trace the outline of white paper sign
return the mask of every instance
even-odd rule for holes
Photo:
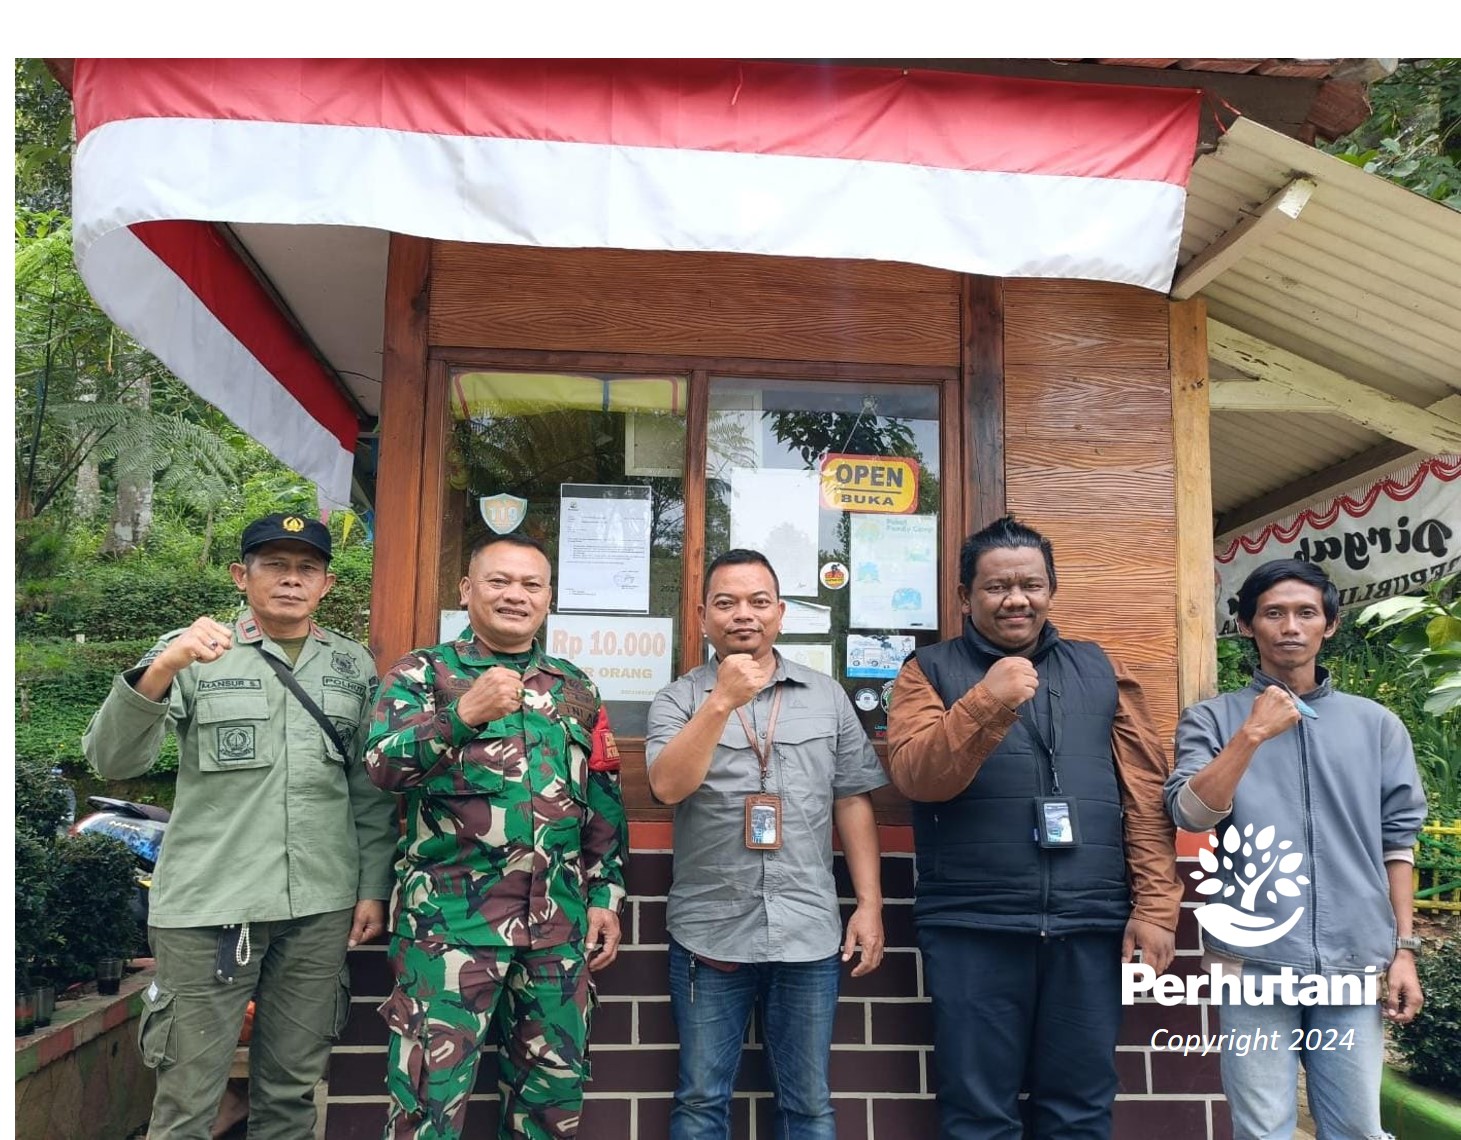
[[[559,610],[607,610],[644,613],[649,609],[651,490],[648,486],[561,485],[558,580],[555,591]]]
[[[1324,569],[1339,590],[1341,607],[1363,606],[1387,597],[1409,593],[1461,569],[1461,456],[1447,455],[1426,460],[1285,517],[1231,541],[1215,553],[1218,588],[1216,627],[1219,636],[1237,636],[1237,594],[1248,573],[1269,560],[1294,558],[1312,562]]]
[[[782,596],[816,596],[818,592],[818,534],[820,482],[816,471],[736,468],[731,473],[731,547],[754,549],[764,554],[776,571]]]
[[[780,632],[787,635],[807,635],[828,634],[831,629],[831,607],[794,599],[785,599],[786,609]]]
[[[672,679],[673,619],[647,616],[555,614],[549,617],[546,628],[545,651],[551,656],[565,658],[584,671],[596,685],[605,700],[647,702]]]
[[[851,573],[850,626],[856,629],[931,629],[937,626],[937,541],[936,516],[854,515],[851,519]]]
[[[792,643],[778,643],[776,649],[786,659],[830,676],[834,676],[832,647],[831,643],[802,644]]]
[[[467,610],[440,610],[439,639],[441,643],[457,640],[465,630],[470,637],[470,618]]]

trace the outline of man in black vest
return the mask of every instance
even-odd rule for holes
[[[893,688],[888,730],[890,776],[913,803],[917,874],[914,914],[933,1011],[943,1140],[1107,1140],[1117,1084],[1113,1053],[1121,1020],[1120,965],[1137,953],[1159,973],[1170,963],[1182,890],[1175,868],[1174,831],[1162,805],[1167,762],[1137,684],[1095,644],[1064,639],[1046,617],[1057,584],[1051,543],[1008,515],[966,539],[961,552],[959,594],[966,617],[962,636],[918,650],[903,666]],[[1018,1099],[1027,1090],[1028,1132]]]

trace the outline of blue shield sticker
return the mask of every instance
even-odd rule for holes
[[[503,493],[479,499],[479,510],[486,525],[496,534],[506,534],[515,530],[525,518],[528,505],[527,499]]]

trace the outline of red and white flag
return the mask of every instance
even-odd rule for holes
[[[361,226],[448,240],[545,246],[724,252],[902,261],[985,275],[1097,279],[1166,290],[1175,266],[1197,129],[1198,90],[1067,84],[928,71],[725,61],[159,60],[77,60],[73,92],[79,141],[74,170],[75,249],[79,269],[101,307],[202,395],[321,488],[325,502],[345,503],[355,418],[321,368],[208,224],[218,222]]]

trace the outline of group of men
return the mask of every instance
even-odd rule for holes
[[[1238,615],[1260,658],[1253,685],[1186,710],[1171,771],[1136,682],[1097,645],[1063,637],[1047,618],[1057,579],[1051,543],[1008,516],[965,540],[960,561],[961,636],[916,650],[892,686],[885,770],[841,685],[776,651],[785,606],[771,562],[758,551],[730,550],[710,563],[698,617],[715,657],[664,688],[650,705],[644,752],[652,795],[674,808],[674,874],[668,902],[670,1003],[681,1050],[670,1132],[674,1140],[729,1137],[729,1106],[753,1010],[775,1097],[776,1136],[812,1140],[836,1136],[827,1072],[840,979],[878,969],[884,948],[878,836],[870,793],[890,781],[912,802],[917,872],[914,918],[932,1008],[942,1137],[1078,1140],[1110,1137],[1122,963],[1171,964],[1181,897],[1173,829],[1271,829],[1305,839],[1314,870],[1299,889],[1311,920],[1256,949],[1208,938],[1208,953],[1227,970],[1382,971],[1389,981],[1382,1007],[1224,1006],[1223,1029],[1352,1029],[1350,1048],[1221,1058],[1238,1138],[1291,1135],[1298,1061],[1308,1067],[1310,1104],[1324,1136],[1377,1135],[1382,1015],[1406,1022],[1419,1010],[1407,858],[1426,809],[1408,738],[1398,720],[1375,703],[1334,691],[1316,657],[1338,625],[1337,594],[1320,569],[1303,562],[1268,563],[1244,584]],[[144,1060],[158,1072],[152,1139],[208,1137],[248,1001],[257,1000],[251,1048],[251,1139],[302,1140],[314,1133],[313,1091],[349,1007],[346,948],[388,931],[395,988],[380,1010],[389,1029],[387,1137],[460,1137],[482,1046],[495,1031],[503,1137],[577,1135],[596,973],[617,957],[627,840],[616,746],[602,698],[583,671],[543,652],[536,638],[551,606],[551,564],[541,544],[522,535],[488,536],[474,544],[459,592],[470,623],[458,639],[408,654],[378,684],[368,651],[311,619],[333,581],[329,530],[301,516],[272,515],[248,526],[232,575],[247,604],[231,627],[207,617],[166,636],[115,686],[87,732],[86,753],[104,777],[139,775],[154,761],[168,725],[180,739],[176,808],[154,882],[150,934],[158,965],[139,1031]],[[856,901],[844,923],[833,875],[835,829]],[[1293,900],[1270,893],[1252,903],[1254,923],[1276,925]]]

